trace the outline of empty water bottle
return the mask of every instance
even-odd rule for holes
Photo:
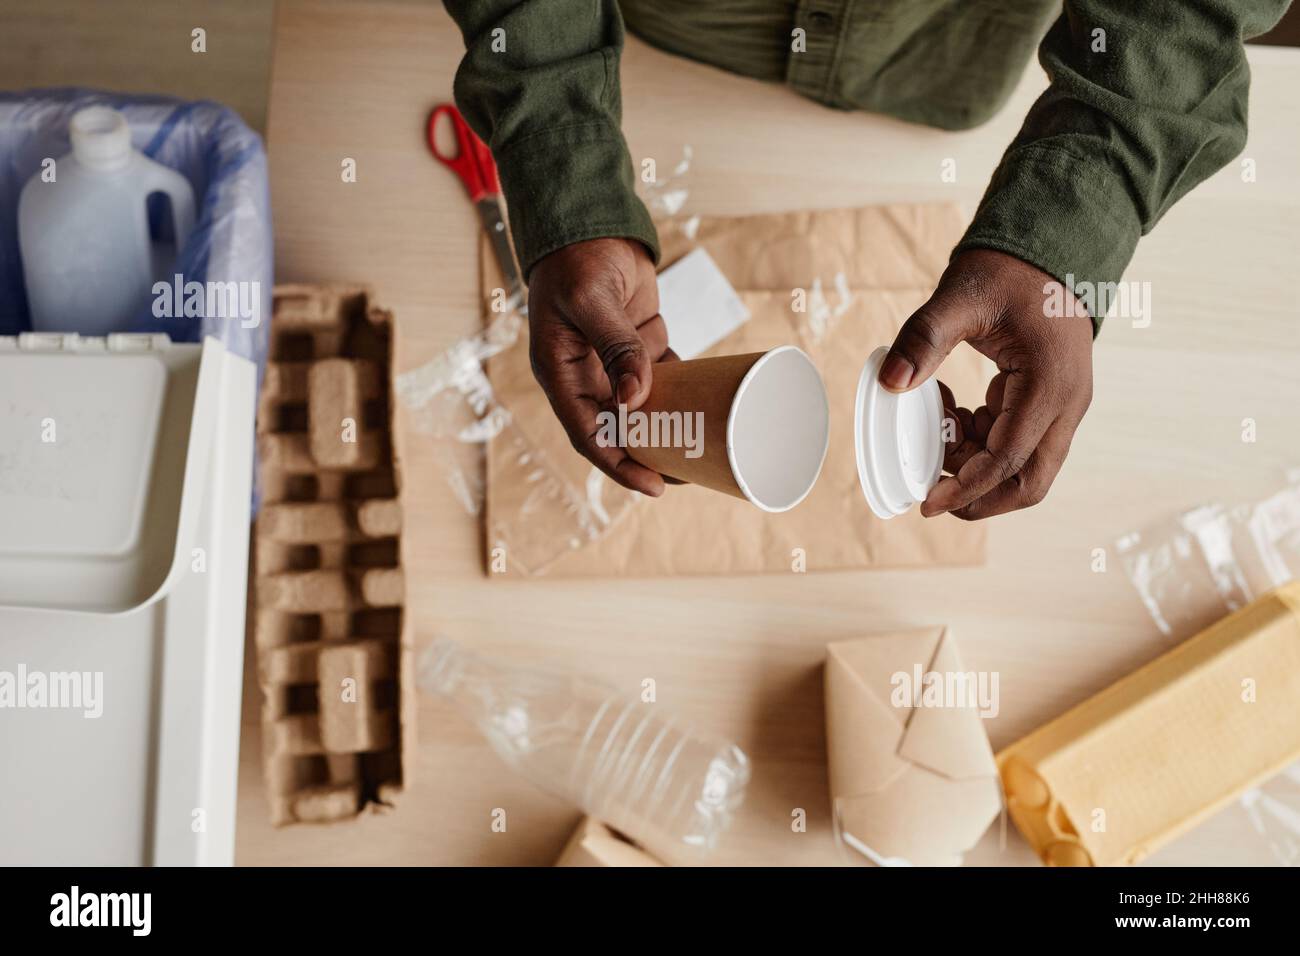
[[[439,638],[428,648],[421,665],[420,686],[453,701],[476,724],[502,759],[542,788],[580,806],[584,811],[627,835],[665,862],[696,863],[712,850],[741,803],[749,775],[748,760],[738,746],[700,735],[669,717],[660,705],[646,702],[593,678],[490,662],[447,638]]]

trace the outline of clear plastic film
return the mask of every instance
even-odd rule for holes
[[[825,284],[820,276],[815,276],[809,286],[806,310],[798,324],[798,330],[806,348],[812,350],[826,342],[837,326],[842,317],[851,307],[854,301],[854,295],[844,272],[836,272]]]
[[[418,431],[438,439],[438,463],[458,501],[469,514],[481,514],[484,498],[484,482],[481,465],[482,448],[506,430],[511,421],[510,412],[497,402],[483,365],[491,356],[515,343],[524,319],[514,310],[494,320],[482,333],[458,341],[432,361],[397,377],[394,382],[395,395],[412,413],[412,421]]]
[[[572,470],[557,468],[541,445],[531,437],[495,393],[487,370],[492,357],[514,346],[525,331],[525,305],[508,301],[503,312],[488,311],[489,321],[483,332],[458,341],[431,361],[395,378],[395,397],[408,409],[414,430],[432,440],[438,467],[464,511],[485,520],[489,570],[505,570],[501,563],[525,575],[543,574],[558,558],[604,536],[637,501],[637,495],[621,487],[592,466],[579,481],[572,478]],[[688,145],[669,174],[641,184],[641,194],[661,233],[677,231],[690,236],[699,219],[681,214],[688,197],[691,150]],[[521,489],[516,496],[492,495],[492,508],[487,508],[489,463],[502,488]]]
[[[843,316],[853,305],[855,297],[847,276],[842,270],[825,276],[814,275],[801,288],[805,295],[798,308],[791,314],[804,348],[811,350],[827,341]],[[650,184],[642,184],[640,195],[654,218],[662,240],[666,245],[673,239],[684,239],[689,246],[695,246],[701,221],[700,215],[686,215],[684,208],[690,193],[689,183],[693,149],[688,145],[683,147],[682,158],[668,175]]]
[[[574,487],[550,463],[547,456],[516,423],[509,409],[497,400],[485,368],[490,357],[515,344],[525,321],[516,310],[497,316],[482,333],[459,341],[432,361],[394,379],[395,397],[410,411],[412,427],[432,441],[437,465],[462,508],[470,515],[485,517],[491,565],[499,559],[525,574],[540,574],[562,554],[602,535],[631,502],[631,496],[593,468],[585,487]],[[518,499],[487,514],[486,475],[489,454],[504,468],[518,471],[520,480],[513,485],[526,490]]]
[[[643,177],[639,182],[639,194],[660,231],[666,228],[684,230],[689,236],[698,224],[698,217],[683,217],[683,211],[690,194],[689,184],[693,150],[691,146],[684,145],[680,159],[666,176],[658,177],[657,170],[653,179],[647,182]]]
[[[1286,769],[1260,787],[1251,789],[1242,795],[1238,805],[1253,832],[1266,842],[1276,866],[1300,866],[1300,763]]]
[[[1246,605],[1257,597],[1300,576],[1300,469],[1291,472],[1284,487],[1261,501],[1229,504],[1211,502],[1141,531],[1125,534],[1115,544],[1125,571],[1162,634],[1177,640],[1185,639],[1226,614]]]
[[[1230,504],[1214,503],[1201,506],[1155,526],[1117,539],[1117,547],[1125,570],[1159,629],[1168,637],[1179,642],[1271,590],[1300,577],[1300,469],[1291,470],[1283,487],[1263,500]],[[1257,788],[1249,789],[1227,813],[1238,815],[1238,828],[1255,834],[1265,842],[1276,865],[1300,866],[1300,764],[1294,764]]]

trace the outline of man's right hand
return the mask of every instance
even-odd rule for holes
[[[601,238],[571,244],[542,257],[532,269],[529,282],[530,359],[533,371],[576,450],[620,485],[653,497],[664,493],[664,477],[632,460],[622,447],[602,447],[595,441],[599,429],[596,413],[624,404],[630,412],[642,406],[650,391],[653,362],[677,358],[668,346],[666,325],[659,313],[657,281],[652,257],[639,241],[617,238]]]

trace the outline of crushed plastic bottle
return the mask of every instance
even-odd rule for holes
[[[477,725],[495,751],[511,766],[542,788],[580,806],[584,811],[631,838],[668,864],[700,862],[716,845],[741,803],[749,777],[749,760],[736,745],[699,735],[666,715],[663,709],[589,677],[493,663],[446,638],[437,638],[421,659],[420,687],[450,700]]]

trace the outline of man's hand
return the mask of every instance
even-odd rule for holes
[[[660,314],[654,264],[646,248],[634,239],[602,238],[571,244],[547,255],[532,268],[529,284],[530,360],[535,374],[575,449],[620,485],[654,497],[664,493],[664,477],[632,460],[623,448],[598,446],[595,437],[598,431],[597,412],[625,404],[629,411],[639,408],[650,392],[653,362],[677,358],[668,347],[666,326]]]
[[[958,407],[950,390],[940,382],[946,416],[957,420],[956,439],[946,447],[944,467],[952,476],[942,478],[923,503],[921,513],[927,517],[946,512],[971,521],[1031,506],[1044,499],[1069,450],[1071,440],[1092,398],[1092,323],[1081,305],[1072,316],[1048,316],[1044,286],[1056,282],[1051,276],[1013,256],[990,250],[967,250],[952,260],[931,299],[905,322],[881,368],[880,382],[892,391],[906,391],[924,382],[958,343],[964,340],[995,362],[999,370],[989,384],[984,405],[973,411]]]

